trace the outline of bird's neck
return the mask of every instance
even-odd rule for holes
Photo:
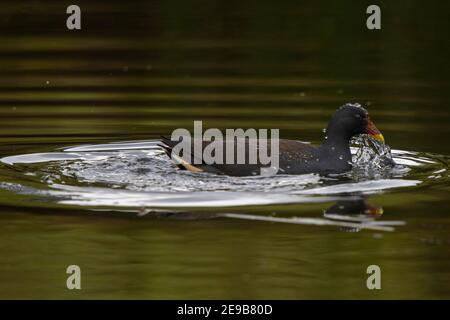
[[[351,161],[350,140],[351,136],[344,133],[346,132],[337,127],[331,127],[329,126],[326,131],[324,139],[321,148],[322,152],[326,153],[333,158],[335,157],[340,159],[341,157],[343,161]]]

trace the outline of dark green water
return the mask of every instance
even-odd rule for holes
[[[46,174],[55,178],[68,163],[55,168],[48,164],[12,166],[0,163],[0,182],[22,186],[19,193],[10,188],[0,188],[0,298],[425,298],[450,298],[449,175],[448,171],[450,107],[448,24],[449,5],[439,2],[382,3],[382,31],[368,31],[365,26],[367,3],[324,1],[289,1],[284,4],[253,1],[137,1],[126,5],[119,1],[77,1],[82,11],[82,31],[70,32],[65,28],[65,4],[58,2],[3,2],[0,24],[0,157],[46,152],[77,145],[155,139],[177,128],[192,128],[193,120],[204,120],[204,126],[222,128],[279,128],[282,138],[319,142],[328,119],[335,109],[348,101],[365,104],[392,149],[416,152],[411,158],[426,157],[436,164],[416,168],[400,178],[422,183],[388,190],[388,184],[368,195],[368,202],[384,209],[380,221],[396,220],[407,223],[391,232],[372,231],[346,232],[335,226],[303,225],[229,219],[173,219],[164,215],[139,217],[128,208],[109,204],[62,203],[53,196],[23,192],[24,187],[46,190],[51,189]],[[319,218],[335,201],[260,204],[226,208],[216,205],[195,210],[188,206],[177,209],[205,217],[218,212]],[[66,266],[75,264],[82,268],[82,291],[66,289]],[[366,266],[378,264],[382,271],[382,291],[366,289]],[[80,181],[81,174],[59,179],[73,187],[99,186],[89,179]],[[278,190],[272,188],[261,195],[266,198]],[[100,187],[115,187],[105,182]]]

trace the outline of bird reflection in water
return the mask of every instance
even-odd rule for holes
[[[282,223],[339,227],[341,231],[350,232],[358,232],[363,229],[367,229],[377,231],[395,231],[394,226],[399,226],[404,225],[404,221],[375,221],[383,215],[383,208],[378,206],[367,203],[367,196],[353,194],[344,200],[340,200],[328,208],[323,211],[323,216],[315,218],[313,217],[287,217],[259,215],[240,213],[218,213],[196,212],[185,212],[143,211],[138,215],[143,216],[149,216],[155,218],[161,218],[181,220],[200,220],[220,218],[227,218],[245,220],[275,222]]]
[[[383,208],[380,206],[369,204],[366,196],[358,196],[360,197],[337,201],[335,204],[324,210],[323,217],[330,220],[352,222],[365,224],[363,223],[372,223],[383,215]],[[361,230],[361,228],[355,227],[341,227],[342,230],[348,232],[357,232]]]

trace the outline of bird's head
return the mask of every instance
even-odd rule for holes
[[[363,134],[367,134],[375,139],[384,143],[384,138],[380,131],[376,127],[370,118],[367,110],[362,107],[358,104],[345,104],[336,111],[329,123],[327,130],[327,135],[341,136],[347,140],[356,135]]]

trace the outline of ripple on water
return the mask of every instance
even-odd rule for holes
[[[372,220],[380,213],[380,209],[369,205],[365,201],[366,196],[394,188],[411,187],[421,184],[435,184],[439,181],[448,180],[448,157],[391,149],[364,136],[354,140],[352,149],[354,169],[346,174],[322,176],[316,174],[237,177],[221,176],[207,173],[197,174],[177,169],[160,148],[157,140],[79,146],[63,149],[57,152],[27,154],[2,158],[1,178],[0,188],[20,194],[42,197],[50,204],[82,206],[97,210],[101,208],[109,210],[135,211],[140,215],[153,211],[177,212],[191,208],[218,208],[326,202],[336,202],[340,211],[348,205],[363,215],[351,216],[327,212],[325,218],[279,218],[264,216],[243,215],[229,212],[221,213],[221,217],[290,223],[339,226],[353,231],[365,228],[383,231],[389,231],[402,222],[386,221],[386,226]],[[355,227],[355,219],[359,221],[359,226]]]

